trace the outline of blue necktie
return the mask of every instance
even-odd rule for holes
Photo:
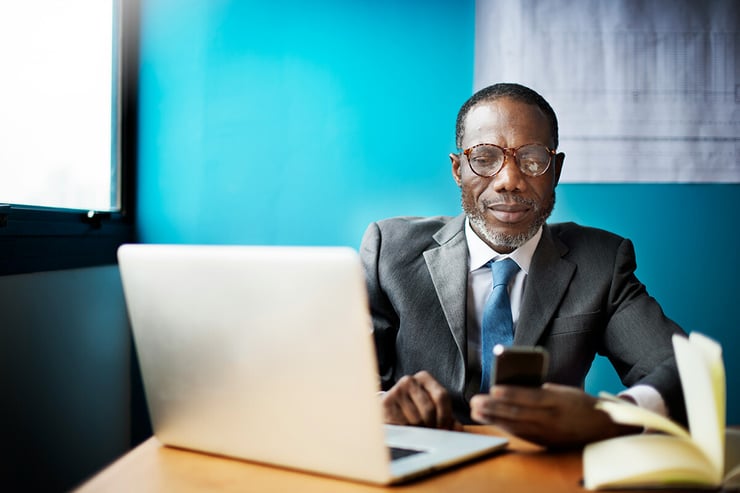
[[[519,270],[519,266],[510,258],[488,262],[491,268],[493,280],[493,288],[484,308],[482,320],[480,348],[481,352],[481,365],[482,370],[480,392],[489,393],[491,371],[493,356],[493,349],[496,344],[511,345],[513,341],[513,322],[510,301],[508,293],[508,284],[515,273]]]

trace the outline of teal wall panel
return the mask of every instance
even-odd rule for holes
[[[740,424],[740,366],[738,351],[740,344],[740,313],[737,309],[740,298],[736,285],[740,276],[740,235],[734,213],[740,210],[740,184],[694,184],[690,185],[646,184],[564,184],[559,186],[553,221],[573,221],[607,229],[631,239],[634,243],[637,256],[637,275],[646,285],[650,294],[660,301],[666,314],[688,331],[699,331],[716,339],[723,345],[727,377],[728,401],[728,419],[731,423]],[[588,390],[619,389],[618,380],[610,366],[597,360],[598,371],[592,370],[588,384]]]
[[[413,213],[454,210],[458,202],[456,188],[450,180],[447,155],[454,147],[453,122],[460,102],[470,94],[472,83],[474,2],[417,1],[413,2],[369,1],[267,2],[154,0],[144,3],[142,33],[139,223],[141,240],[155,242],[357,244],[366,224],[379,215],[393,215],[400,209]]]
[[[448,153],[454,150],[454,120],[460,104],[470,95],[473,85],[474,1],[344,1],[340,0],[257,2],[230,0],[148,0],[143,5],[137,234],[143,242],[252,244],[357,245],[368,222],[393,215],[458,214],[460,194],[451,177]],[[735,359],[740,318],[734,308],[738,298],[735,281],[740,273],[740,240],[732,213],[740,208],[740,185],[581,185],[560,185],[554,220],[569,220],[611,230],[634,240],[638,256],[638,274],[669,315],[688,330],[700,330],[723,342],[728,369],[729,420],[740,425],[740,402],[731,389],[740,388],[740,366]],[[617,390],[621,387],[609,366],[599,359],[587,382],[588,391]]]

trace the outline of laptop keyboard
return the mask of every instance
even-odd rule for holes
[[[391,460],[395,460],[414,455],[424,452],[423,451],[403,448],[397,447],[389,447],[391,454]]]

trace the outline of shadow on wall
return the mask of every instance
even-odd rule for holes
[[[131,370],[131,338],[117,265],[84,269],[0,277],[0,388],[2,392],[0,411],[0,475],[3,489],[26,491],[67,491],[128,450],[132,443],[130,378]]]

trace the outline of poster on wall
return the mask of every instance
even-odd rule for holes
[[[560,149],[566,156],[561,182],[740,183],[740,3],[735,0],[547,0],[476,0],[475,90],[496,82],[519,82],[536,90],[548,100],[558,115],[560,130]]]

